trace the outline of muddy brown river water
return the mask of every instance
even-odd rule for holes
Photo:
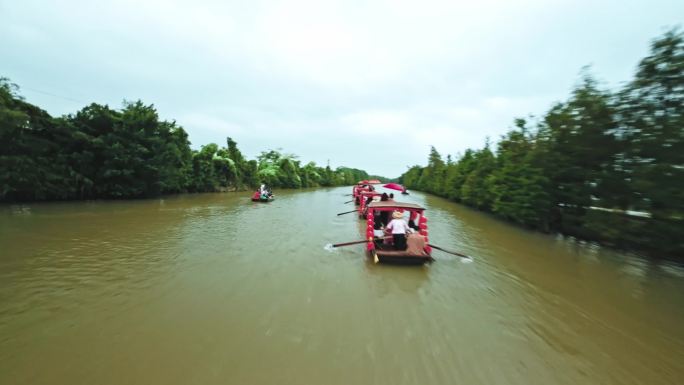
[[[335,213],[350,210],[346,188],[278,192],[276,201],[266,204],[250,202],[248,193],[182,195],[151,200],[112,202],[48,203],[0,206],[0,384],[577,384],[684,384],[684,268],[672,262],[656,261],[559,237],[526,231],[443,199],[412,192],[405,200],[426,206],[432,244],[475,256],[472,262],[434,250],[435,263],[423,267],[379,266],[367,260],[360,245],[329,250],[327,244],[362,239],[358,220],[353,214],[336,217]]]

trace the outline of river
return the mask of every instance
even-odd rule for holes
[[[251,203],[248,192],[186,195],[150,200],[0,205],[0,384],[579,384],[680,384],[684,379],[684,268],[672,262],[655,261],[560,237],[527,231],[437,197],[412,192],[405,200],[426,206],[432,244],[474,256],[472,263],[434,249],[435,263],[422,267],[376,265],[365,257],[362,245],[331,249],[325,245],[361,239],[362,227],[354,214],[335,216],[351,209],[347,187],[298,191],[276,191],[277,199],[270,203]]]

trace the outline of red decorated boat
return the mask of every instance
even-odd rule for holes
[[[358,214],[360,219],[365,219],[365,215],[367,211],[367,205],[373,201],[369,202],[368,201],[369,198],[374,199],[376,202],[383,195],[376,191],[363,191],[359,193],[359,201]]]
[[[270,202],[274,200],[274,196],[273,194],[263,195],[258,189],[252,196],[251,200],[254,202]]]
[[[366,244],[368,256],[376,262],[418,265],[433,261],[431,254],[432,249],[428,244],[428,232],[427,219],[424,208],[416,204],[390,201],[382,201],[380,202],[370,202],[367,207],[366,214]],[[409,227],[416,231],[407,235],[406,244],[406,249],[397,250],[391,242],[391,236],[375,237],[374,230],[386,226],[394,212],[403,213],[404,220],[408,220]]]
[[[377,184],[382,183],[378,180],[363,180],[358,182],[354,187],[353,185],[352,196],[355,204],[358,205],[360,204],[360,194],[363,192],[371,192],[375,190],[372,184]]]

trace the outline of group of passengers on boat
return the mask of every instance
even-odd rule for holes
[[[367,214],[368,206],[371,202],[375,201],[390,202],[394,202],[394,194],[392,193],[389,194],[385,193],[380,194],[378,193],[376,194],[368,194],[364,203],[363,208],[361,215],[362,218],[365,218],[366,214]],[[382,212],[382,216],[383,224],[386,225],[389,223],[389,212]]]
[[[273,195],[271,189],[265,184],[261,184],[259,190],[262,197],[269,197]]]
[[[374,193],[375,191],[375,187],[371,184],[360,184],[356,186],[355,186],[352,194],[355,198],[355,204],[359,205],[361,202],[361,196],[363,193]]]
[[[272,200],[274,196],[271,190],[271,188],[264,183],[262,183],[258,189],[255,192],[252,197],[252,201],[268,201]]]
[[[364,180],[356,184],[352,190],[353,200],[359,208],[350,212],[358,212],[359,218],[366,221],[366,250],[376,263],[381,262],[407,264],[421,264],[432,261],[430,244],[428,242],[428,232],[427,219],[424,214],[425,208],[413,203],[395,201],[393,193],[379,193],[372,185],[381,182]],[[382,187],[407,193],[404,187],[395,183],[388,183]]]
[[[417,213],[400,210],[390,211],[385,210],[374,212],[374,241],[377,248],[382,249],[407,250],[407,239],[414,235],[414,238],[421,238],[418,233],[419,228],[415,223]],[[366,210],[365,215],[369,204],[374,201],[385,202],[394,202],[394,194],[383,193],[379,196],[367,196],[365,203]]]
[[[273,195],[271,188],[264,183],[262,183],[259,188],[259,191],[258,189],[261,198],[264,199],[268,199],[272,197]]]

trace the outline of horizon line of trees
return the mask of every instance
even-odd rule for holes
[[[504,135],[493,150],[488,139],[483,149],[468,149],[454,161],[449,154],[445,161],[435,148],[431,147],[427,167],[413,166],[398,179],[408,188],[429,192],[493,214],[524,226],[546,232],[558,232],[623,248],[639,249],[658,256],[684,258],[684,35],[675,29],[654,40],[649,55],[641,60],[633,79],[616,92],[601,89],[595,79],[585,69],[568,100],[556,104],[539,119],[515,119],[513,129]]]
[[[153,104],[147,105],[140,101],[124,102],[122,110],[112,109],[108,106],[93,103],[74,113],[55,118],[40,108],[25,101],[18,93],[18,87],[5,78],[0,78],[0,202],[22,201],[142,198],[168,194],[190,192],[208,192],[250,189],[264,182],[274,188],[298,188],[347,185],[372,177],[362,170],[344,167],[333,168],[317,166],[313,161],[303,164],[295,155],[283,153],[281,149],[264,151],[254,160],[245,159],[233,139],[228,136],[225,147],[212,143],[193,151],[186,131],[174,121],[161,120]]]

